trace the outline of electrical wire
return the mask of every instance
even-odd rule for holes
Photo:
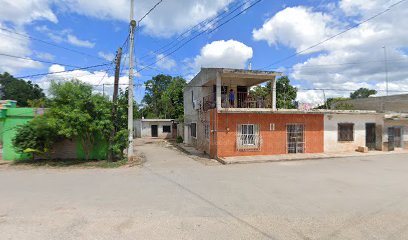
[[[244,2],[237,7],[232,10],[228,15],[221,18],[219,18],[228,12],[227,10],[226,10],[212,18],[208,18],[200,22],[189,29],[180,34],[180,35],[169,43],[164,45],[158,49],[157,49],[151,53],[144,55],[140,58],[141,60],[151,55],[154,55],[160,53],[162,54],[168,51],[176,46],[183,41],[188,38],[189,34],[191,34],[194,30],[199,32],[200,31],[205,27],[207,26],[206,31],[208,28],[209,24],[213,22],[218,19],[218,21],[217,22],[232,14],[234,12],[244,6],[247,2]],[[194,29],[199,28],[196,30]],[[199,27],[202,26],[204,27]]]
[[[41,39],[25,34],[2,27],[0,27],[0,31],[1,30],[20,36],[36,41],[58,48],[68,51],[85,56],[95,58],[106,61],[106,60],[98,56],[93,55],[86,53],[70,48],[59,45],[51,42],[45,41]],[[6,35],[10,37],[12,36]]]
[[[357,23],[350,27],[340,32],[325,39],[324,40],[304,49],[286,57],[272,63],[266,66],[259,69],[258,70],[268,69],[272,66],[285,61],[301,54],[312,49],[329,41],[353,29],[380,16],[391,10],[394,7],[406,1],[407,0],[401,0],[389,6],[387,9],[380,12],[362,21]]]
[[[78,68],[73,69],[69,70],[60,71],[54,72],[44,73],[28,75],[25,76],[15,77],[19,79],[30,78],[40,76],[53,75],[51,74],[65,73],[74,71],[79,70],[83,70],[95,68],[100,67],[106,66],[111,64],[113,63],[107,63],[105,64],[101,64],[90,66]]]
[[[138,25],[152,12],[155,8],[163,2],[163,0],[161,0],[155,4],[143,17],[138,20]]]
[[[47,61],[36,59],[25,57],[18,56],[2,53],[0,53],[0,56],[3,56],[13,58],[26,60],[36,62],[51,64],[57,64],[63,66],[76,68],[80,68],[78,66],[65,64],[55,62]]]
[[[205,33],[206,32],[200,32],[178,47],[174,50],[169,53],[158,59],[154,62],[145,66],[138,71],[139,73],[144,70],[151,66],[155,65],[156,63],[161,61],[174,53],[186,45],[193,40]],[[227,23],[231,21],[242,14],[262,1],[263,0],[257,0],[246,7],[225,22],[212,29],[212,31],[214,31]],[[248,0],[247,4],[249,2]]]

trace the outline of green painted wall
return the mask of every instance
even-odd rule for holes
[[[90,154],[90,159],[97,160],[105,160],[107,159],[108,149],[108,144],[106,141],[102,140],[99,138],[97,138],[96,143],[93,148]],[[82,146],[78,140],[77,142],[77,158],[82,160],[87,158],[86,157],[85,151],[84,151]]]
[[[23,160],[30,159],[32,155],[17,153],[13,146],[12,141],[16,134],[17,127],[26,124],[35,117],[35,108],[16,108],[16,101],[6,101],[8,102],[2,106],[7,108],[0,109],[0,142],[2,142],[3,148],[2,158],[9,161],[16,160]],[[107,159],[108,147],[108,143],[98,138],[94,147],[89,157],[94,160],[103,160]],[[79,141],[77,141],[76,146],[76,154],[78,159],[85,159],[85,153]]]
[[[18,126],[24,125],[34,118],[34,114],[35,112],[33,108],[8,108],[7,111],[6,117],[3,121],[2,130],[3,148],[3,152],[2,156],[3,160],[18,160],[29,159],[31,155],[17,153],[14,148],[12,144],[13,139],[16,134],[16,130]]]

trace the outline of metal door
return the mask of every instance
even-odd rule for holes
[[[367,146],[369,150],[375,150],[376,148],[376,124],[374,123],[367,123],[366,126],[366,146]]]
[[[304,125],[302,124],[291,124],[287,125],[287,149],[288,153],[304,153],[304,144],[305,146],[304,139]]]
[[[388,130],[388,151],[394,151],[395,147],[395,138],[394,140],[395,128],[393,127],[389,127]]]
[[[402,132],[400,127],[395,127],[394,130],[395,128],[394,135],[394,144],[395,148],[401,148],[402,146]]]
[[[151,133],[152,137],[158,137],[158,125],[151,125]]]

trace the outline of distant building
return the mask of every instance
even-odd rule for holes
[[[358,110],[371,110],[379,112],[386,112],[384,113],[391,112],[404,113],[408,113],[408,94],[403,94],[401,95],[396,95],[377,97],[373,97],[357,99],[346,100],[333,103],[330,107],[333,109],[340,104],[347,104],[351,109]]]
[[[167,139],[176,138],[177,136],[177,124],[174,119],[139,119],[134,121],[134,128],[135,136],[133,137],[140,138],[156,138]]]

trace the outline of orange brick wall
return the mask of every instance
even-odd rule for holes
[[[324,121],[323,114],[284,114],[262,113],[218,113],[216,118],[211,117],[211,128],[217,131],[211,135],[210,148],[211,157],[247,156],[254,155],[264,155],[287,154],[286,145],[287,139],[286,124],[299,123],[304,124],[305,128],[305,153],[322,153],[324,150]],[[245,152],[236,150],[236,133],[238,124],[259,124],[262,142],[260,151],[253,151]],[[270,123],[275,124],[275,130],[271,132],[270,127]],[[213,111],[212,115],[216,113]]]

